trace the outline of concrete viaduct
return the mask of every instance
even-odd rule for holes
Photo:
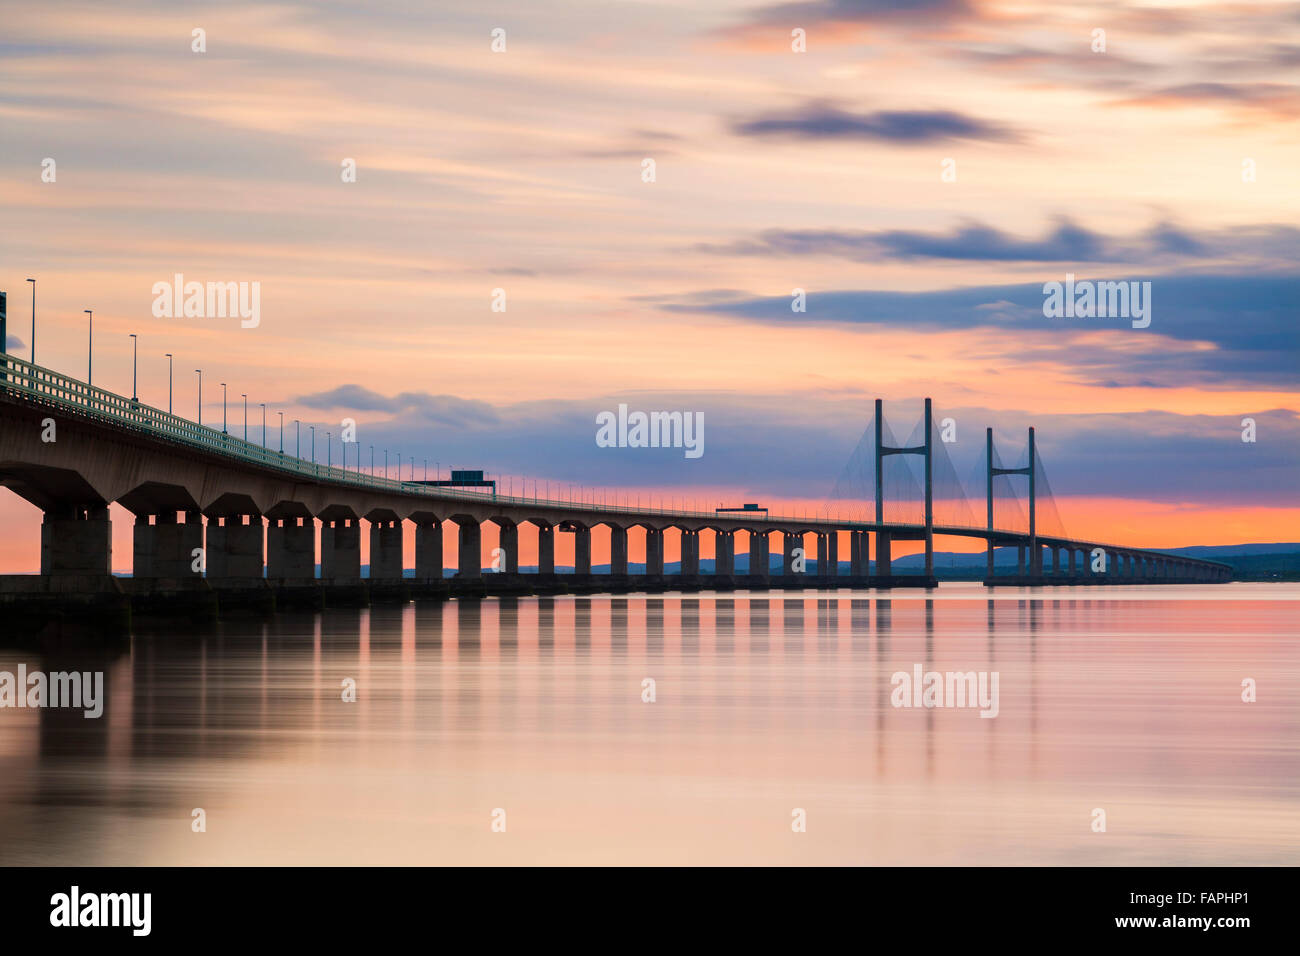
[[[71,600],[75,594],[122,590],[136,603],[189,593],[243,593],[257,603],[268,595],[353,598],[392,594],[472,595],[553,590],[617,591],[708,588],[933,586],[933,535],[978,537],[988,544],[990,584],[1083,584],[1219,582],[1230,578],[1227,565],[1128,547],[1040,536],[1029,534],[991,528],[978,528],[934,526],[927,479],[925,524],[911,524],[632,508],[522,497],[394,480],[311,462],[273,451],[4,354],[0,360],[0,482],[42,510],[40,575],[6,576],[0,582],[0,600]],[[115,501],[134,516],[132,579],[113,579],[109,504]],[[892,574],[891,549],[895,541],[924,541],[926,564],[922,574]],[[610,530],[610,574],[591,574],[591,529],[604,525]],[[575,573],[555,575],[555,533],[574,534]],[[484,571],[480,528],[489,521],[499,527],[498,571]],[[1019,554],[1018,573],[991,579],[993,547],[1015,545]],[[537,573],[519,571],[520,528],[537,534]],[[680,531],[680,572],[664,575],[664,535],[670,528]],[[644,528],[643,574],[629,575],[629,528]],[[443,543],[448,533],[457,535],[459,562],[454,577],[444,578]],[[816,535],[817,574],[798,573],[806,535]],[[700,574],[700,537],[713,534],[716,573]],[[415,578],[403,576],[403,538],[414,534]],[[924,454],[929,478],[929,446],[888,450],[877,441],[876,468],[886,454]],[[748,574],[736,574],[737,535],[742,532],[749,555]],[[360,577],[363,522],[369,536],[369,580]],[[772,535],[778,535],[779,568],[769,570]],[[875,572],[868,561],[874,544]]]

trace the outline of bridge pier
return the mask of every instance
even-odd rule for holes
[[[817,534],[818,551],[818,577],[824,581],[833,581],[838,575],[838,531],[824,531]]]
[[[259,513],[208,516],[205,554],[208,579],[216,581],[227,581],[237,579],[253,579],[260,580],[264,578],[264,535],[263,518]]]
[[[849,576],[856,582],[868,576],[869,545],[867,532],[852,529],[849,533],[849,545],[850,561]]]
[[[1076,573],[1076,557],[1077,553],[1075,547],[1070,547],[1068,550],[1068,572],[1070,577],[1073,577]]]
[[[889,532],[879,531],[876,534],[876,576],[888,578],[892,576],[892,558],[891,554],[892,546],[891,536]]]
[[[690,529],[681,529],[680,546],[681,555],[680,564],[680,573],[683,578],[699,576],[699,540],[698,531]]]
[[[422,582],[441,582],[443,578],[443,548],[442,527],[438,519],[422,516],[416,520],[415,537],[415,565],[416,579]]]
[[[795,574],[794,567],[794,550],[803,546],[803,535],[788,531],[782,531],[782,547],[783,551],[782,574],[787,581]]]
[[[729,530],[716,530],[715,535],[715,577],[734,576],[734,532]]]
[[[1018,554],[1017,561],[1017,573],[1020,578],[1026,577],[1026,547],[1023,543],[1017,545],[1017,550]]]
[[[627,528],[610,524],[610,528],[611,576],[628,576],[628,533]]]
[[[555,572],[555,541],[554,537],[555,531],[554,526],[547,522],[535,522],[538,528],[538,576],[553,576]]]
[[[481,529],[478,521],[470,516],[458,515],[452,517],[459,529],[458,569],[458,578],[480,578],[482,574]]]
[[[314,581],[316,576],[315,559],[316,531],[313,519],[309,517],[269,517],[266,535],[267,579],[275,581]]]
[[[504,573],[519,574],[519,566],[518,525],[512,521],[504,518],[495,518],[495,522],[498,526],[499,531],[500,565],[500,570]]]
[[[591,576],[591,529],[585,525],[573,524],[575,564],[575,576]]]
[[[398,582],[403,579],[403,531],[402,522],[394,517],[378,517],[370,519],[369,544],[370,549],[369,576],[371,581]]]
[[[749,574],[766,582],[770,577],[770,549],[769,532],[763,531],[751,531],[750,538]]]
[[[132,575],[136,578],[201,578],[202,563],[197,564],[200,570],[195,570],[197,552],[203,553],[203,528],[201,516],[197,511],[185,511],[185,522],[178,522],[177,511],[167,510],[153,515],[146,512],[136,513],[133,529],[133,558]]]
[[[322,582],[334,584],[360,584],[360,519],[355,516],[322,518],[320,563]]]
[[[647,527],[645,537],[645,576],[652,579],[661,579],[664,575],[663,534],[663,529]]]
[[[111,575],[112,533],[107,504],[65,505],[45,511],[41,528],[41,575]]]

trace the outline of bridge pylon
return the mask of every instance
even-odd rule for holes
[[[875,399],[875,515],[877,524],[884,524],[883,459],[887,455],[904,454],[922,455],[924,459],[924,508],[925,576],[928,580],[933,577],[933,469],[932,400],[928,396],[924,401],[924,443],[918,446],[906,447],[888,447],[883,444],[883,405],[881,399]],[[877,575],[890,575],[888,564],[890,558],[890,534],[880,530],[877,534]]]
[[[1010,475],[1024,475],[1028,476],[1029,502],[1028,520],[1029,548],[1029,574],[1041,577],[1042,569],[1041,553],[1037,543],[1036,528],[1035,443],[1035,429],[1031,426],[1028,430],[1028,462],[1024,468],[1000,468],[994,466],[993,428],[986,428],[987,512],[987,531],[994,531],[994,515],[993,480],[995,476]],[[995,542],[990,534],[987,545],[987,573],[990,580],[994,574],[994,558]]]

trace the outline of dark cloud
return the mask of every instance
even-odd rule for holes
[[[1250,259],[1261,263],[1292,262],[1300,245],[1300,229],[1291,226],[1269,225],[1236,228],[1198,236],[1175,223],[1161,222],[1135,237],[1109,237],[1063,218],[1042,238],[1025,240],[982,223],[969,223],[947,233],[929,233],[912,230],[861,231],[845,230],[766,230],[753,238],[726,244],[699,244],[693,250],[713,254],[748,256],[833,256],[859,261],[934,259],[947,260],[1014,262],[1116,262],[1140,264],[1183,258]]]
[[[672,312],[723,315],[751,321],[787,324],[838,324],[890,327],[911,331],[998,329],[1015,338],[1018,359],[1057,363],[1075,370],[1082,381],[1098,385],[1186,387],[1296,388],[1300,383],[1300,275],[1079,275],[1080,279],[1151,281],[1151,326],[1134,330],[1129,319],[1044,318],[1043,282],[1063,282],[1065,269],[1029,284],[973,287],[932,292],[808,291],[807,313],[792,313],[788,296],[743,299],[723,304],[684,300],[660,307]],[[990,354],[990,365],[1007,362],[1006,354]],[[1169,339],[1187,345],[1171,349]],[[1209,343],[1204,349],[1190,343]]]
[[[1020,136],[1010,129],[952,111],[883,111],[855,114],[819,100],[791,110],[735,121],[731,128],[739,135],[753,137],[778,137],[817,140],[859,140],[908,145],[925,144],[950,140],[1015,141]]]

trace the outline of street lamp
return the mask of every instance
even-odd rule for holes
[[[283,413],[281,410],[278,414],[280,418],[280,443],[279,452],[282,456],[284,450],[283,447]]]
[[[202,369],[197,369],[195,370],[198,374],[198,425],[202,425],[201,417],[202,413]]]
[[[264,449],[266,446],[266,422],[265,418],[266,408],[265,403],[259,403],[262,410],[262,442]]]
[[[296,435],[295,458],[300,459],[300,421],[295,419],[293,421],[296,427]]]
[[[173,353],[164,353],[169,360],[169,390],[168,411],[169,415],[172,414],[172,386],[173,378],[172,374],[173,364]]]
[[[331,460],[332,450],[331,433],[326,432],[327,446],[327,468],[332,467],[332,458]]]
[[[128,334],[133,340],[133,388],[132,403],[138,403],[138,336],[134,333]]]
[[[316,463],[315,454],[314,433],[315,427],[314,424],[308,426],[311,434],[311,458],[313,465]]]
[[[220,383],[223,390],[223,427],[222,431],[223,435],[227,434],[227,383]]]
[[[88,335],[88,370],[87,385],[91,384],[93,358],[93,310],[82,310],[89,316]]]
[[[31,362],[35,365],[35,314],[36,278],[29,278],[25,281],[32,283],[32,309],[31,348]]]
[[[243,439],[246,443],[248,438],[247,429],[247,397],[246,393],[241,393],[241,397],[243,401],[244,431]]]

